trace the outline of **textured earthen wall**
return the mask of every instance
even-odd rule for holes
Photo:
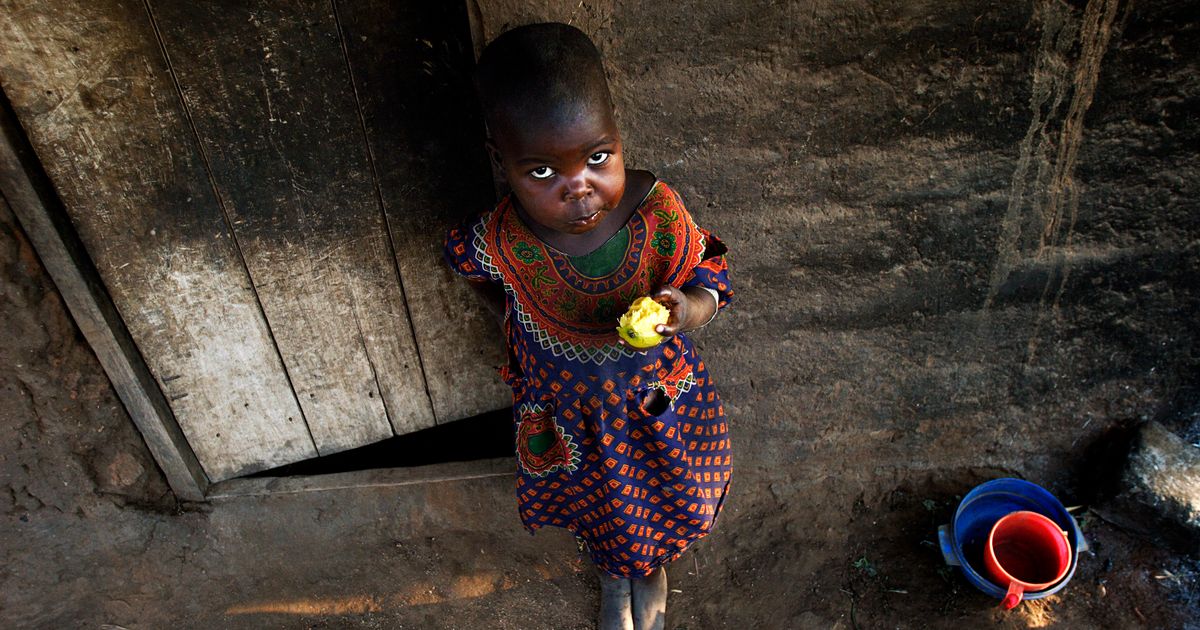
[[[735,456],[742,469],[786,465],[798,475],[885,474],[889,469],[993,466],[1031,475],[1059,473],[1085,445],[1115,424],[1147,417],[1167,418],[1183,431],[1195,400],[1197,291],[1192,281],[1200,265],[1194,113],[1197,99],[1195,11],[1185,3],[1061,2],[649,2],[538,3],[478,0],[478,23],[486,38],[529,20],[571,21],[591,34],[606,55],[631,162],[678,186],[697,218],[730,244],[739,303],[703,336],[702,349],[721,384],[735,431]]]
[[[120,503],[127,501],[154,504],[167,499],[170,490],[92,352],[74,324],[62,300],[5,200],[0,196],[0,351],[0,444],[0,489],[5,493],[4,512],[14,517],[42,509],[82,515],[95,504],[95,494],[109,495]]]

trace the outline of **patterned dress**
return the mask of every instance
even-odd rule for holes
[[[640,577],[673,560],[712,528],[727,492],[731,474],[730,444],[724,410],[704,363],[686,335],[678,335],[643,353],[618,344],[616,321],[632,301],[664,285],[705,287],[717,293],[719,309],[733,298],[722,243],[694,223],[676,191],[658,181],[624,227],[593,253],[575,258],[548,246],[528,229],[506,196],[495,208],[448,232],[443,253],[454,270],[472,280],[501,283],[506,293],[505,334],[511,360],[499,374],[513,388],[518,508],[523,525],[531,532],[545,525],[565,527],[584,540],[594,563],[613,576]],[[648,410],[642,403],[653,388],[662,391],[671,404],[665,409]]]

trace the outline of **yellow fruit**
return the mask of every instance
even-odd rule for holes
[[[619,335],[629,344],[635,348],[644,349],[654,347],[663,340],[663,336],[656,333],[656,325],[667,324],[670,314],[668,309],[648,297],[640,297],[632,303],[626,313],[619,318],[617,330]]]

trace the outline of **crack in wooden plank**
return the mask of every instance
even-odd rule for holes
[[[344,30],[335,0],[330,0],[331,9],[355,104],[355,108],[362,132],[367,155],[368,164],[371,172],[372,187],[386,230],[386,240],[388,251],[396,276],[401,300],[409,327],[414,350],[416,355],[422,385],[426,395],[429,409],[436,425],[440,420],[430,390],[424,359],[414,324],[405,286],[393,240],[393,232],[382,193],[376,159],[374,155],[349,53]],[[389,412],[388,419],[395,433],[395,423]],[[381,389],[380,398],[385,398]]]

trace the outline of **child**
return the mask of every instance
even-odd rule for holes
[[[693,223],[678,194],[647,171],[627,170],[599,51],[581,31],[563,24],[537,24],[510,30],[488,45],[478,62],[477,83],[489,131],[488,153],[512,190],[493,209],[449,232],[445,245],[447,263],[478,286],[491,284],[497,304],[503,298],[504,330],[510,363],[499,371],[514,393],[518,511],[529,531],[548,525],[566,527],[584,542],[602,577],[600,628],[663,628],[667,588],[664,566],[711,529],[727,493],[731,468],[725,413],[704,364],[684,333],[705,325],[732,297],[722,243]],[[615,331],[618,318],[636,298],[647,294],[670,310],[669,321],[657,329],[665,341],[645,351],[626,346]]]

